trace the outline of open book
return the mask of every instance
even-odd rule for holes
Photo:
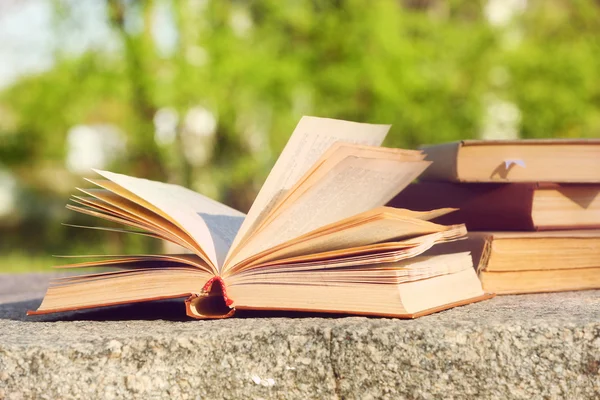
[[[103,179],[89,179],[96,189],[80,189],[83,195],[74,196],[70,209],[126,225],[131,229],[96,228],[141,234],[165,240],[181,246],[183,254],[165,255],[96,256],[96,260],[69,265],[62,268],[110,267],[109,271],[57,279],[51,284],[39,309],[29,314],[40,314],[168,298],[186,298],[187,315],[198,318],[218,318],[232,315],[236,309],[290,310],[412,317],[486,298],[474,271],[469,253],[445,254],[433,257],[418,256],[438,243],[454,240],[466,234],[464,225],[443,226],[428,221],[453,210],[447,209],[419,212],[382,206],[428,167],[422,152],[379,147],[390,127],[310,117],[303,117],[267,179],[247,215],[185,188],[98,170]]]

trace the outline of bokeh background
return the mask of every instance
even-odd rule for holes
[[[71,195],[95,167],[185,185],[246,212],[300,116],[309,115],[394,124],[386,145],[413,148],[422,144],[470,138],[600,137],[600,3],[596,0],[69,0],[0,0],[0,272],[47,269],[58,262],[50,254],[91,254],[160,251],[160,243],[108,233],[69,228],[62,225],[92,222],[63,208]]]

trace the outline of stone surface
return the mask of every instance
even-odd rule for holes
[[[116,398],[163,399],[313,398],[334,399],[404,398],[408,399],[467,398],[500,399],[600,399],[600,291],[589,291],[501,297],[414,320],[402,320],[354,317],[330,317],[275,313],[246,313],[235,319],[212,321],[186,320],[181,302],[175,301],[148,303],[85,312],[39,317],[25,317],[24,312],[38,305],[48,277],[42,275],[0,276],[0,366],[0,399]]]

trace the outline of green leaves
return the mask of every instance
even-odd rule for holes
[[[105,0],[104,12],[97,15],[110,31],[109,46],[88,48],[82,55],[58,51],[52,70],[23,79],[0,94],[0,162],[13,170],[19,180],[30,183],[44,171],[64,170],[67,132],[75,125],[110,124],[127,135],[128,153],[109,167],[125,173],[167,180],[205,191],[234,206],[246,210],[300,117],[305,114],[393,124],[387,145],[412,148],[422,144],[478,137],[486,119],[486,101],[490,96],[515,105],[521,114],[518,129],[522,137],[600,137],[600,23],[600,7],[592,0],[579,0],[574,2],[529,0],[525,10],[504,26],[490,26],[482,9],[484,3],[462,0],[439,2],[340,0],[333,1],[227,0],[183,1],[170,0],[138,1]],[[192,166],[182,153],[185,115],[195,106],[211,111],[218,123],[207,163]],[[156,145],[153,120],[156,110],[167,107],[177,111],[176,139],[170,144]],[[57,2],[56,17],[56,43],[81,29],[78,21],[83,5],[76,9],[68,2]],[[164,34],[157,17],[168,20],[172,48],[160,50],[155,37]],[[35,180],[35,185],[48,185],[40,193],[61,198],[67,196],[50,181]]]

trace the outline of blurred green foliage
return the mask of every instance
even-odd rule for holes
[[[57,49],[54,67],[38,75],[25,77],[0,93],[0,167],[8,169],[17,180],[18,203],[14,213],[0,220],[1,252],[8,253],[16,249],[32,254],[113,251],[155,251],[156,244],[90,231],[82,232],[60,226],[60,222],[77,223],[87,219],[63,210],[69,192],[83,180],[65,168],[67,131],[76,125],[111,124],[126,133],[127,153],[107,167],[115,171],[187,185],[245,211],[302,114],[393,124],[387,145],[412,148],[421,144],[479,137],[486,118],[486,99],[491,95],[515,105],[520,113],[518,124],[520,137],[600,137],[600,4],[592,0],[533,0],[507,24],[493,25],[485,18],[486,1],[388,0],[247,0],[160,1],[106,0],[105,15],[99,15],[111,28],[112,49],[90,48],[78,56]],[[211,111],[218,120],[207,162],[192,163],[184,155],[183,119],[187,111],[198,105]],[[153,119],[157,111],[166,107],[175,110],[180,118],[174,143],[165,145],[155,141]],[[55,1],[56,36],[76,34],[76,2]],[[154,32],[157,13],[165,14],[176,34],[174,44],[165,51],[157,45]]]

